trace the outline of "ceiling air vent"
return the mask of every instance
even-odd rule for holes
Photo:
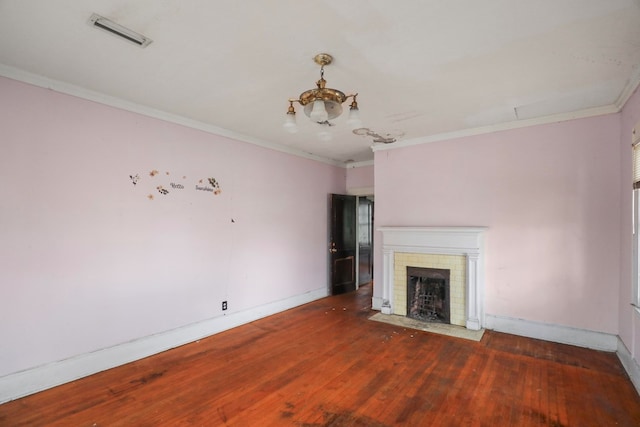
[[[115,35],[144,48],[152,42],[151,39],[141,34],[124,27],[106,18],[94,13],[91,16],[89,20],[89,24]]]

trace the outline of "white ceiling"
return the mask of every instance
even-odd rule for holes
[[[80,0],[0,0],[0,74],[187,124],[246,141],[302,152],[328,159],[361,162],[374,158],[371,147],[376,136],[396,139],[395,146],[490,130],[618,111],[640,80],[640,2],[636,0],[362,0],[242,0]],[[317,132],[326,128],[311,122],[297,107],[298,133],[291,135],[282,130],[288,99],[314,87],[320,70],[311,58],[323,51],[335,56],[334,63],[325,68],[326,85],[350,93],[357,91],[364,131],[354,135],[345,123],[346,117],[335,119],[330,142],[319,141]],[[151,38],[154,42],[144,49],[88,25],[90,14],[97,13]]]

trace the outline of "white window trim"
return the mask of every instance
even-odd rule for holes
[[[640,243],[640,239],[638,227],[640,220],[640,189],[633,189],[633,232],[632,265],[632,305],[634,305],[636,309],[640,311]]]
[[[632,265],[632,299],[631,303],[640,315],[640,229],[640,189],[633,189],[632,196],[633,215],[632,213],[633,232]],[[640,144],[640,122],[638,122],[632,132],[632,157],[635,157],[633,152],[635,144]],[[633,170],[634,176],[639,165],[633,164]],[[635,158],[633,161],[635,164]]]

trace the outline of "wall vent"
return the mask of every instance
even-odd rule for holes
[[[151,39],[141,34],[124,27],[95,13],[90,16],[89,23],[90,25],[101,29],[137,45],[144,48],[152,42]]]

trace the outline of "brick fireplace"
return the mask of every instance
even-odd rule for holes
[[[383,298],[381,311],[385,314],[407,315],[407,272],[414,268],[424,268],[448,271],[449,303],[448,309],[450,316],[449,323],[477,331],[483,327],[484,307],[483,301],[484,281],[484,252],[483,237],[486,227],[380,227],[383,237]]]

